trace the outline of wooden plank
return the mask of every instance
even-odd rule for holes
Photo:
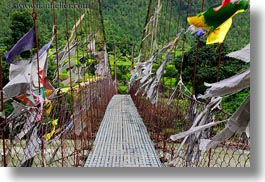
[[[108,106],[104,117],[101,124],[94,143],[92,150],[89,155],[85,164],[85,167],[163,167],[155,150],[154,145],[149,136],[146,128],[130,96],[128,95],[115,95],[110,102]]]

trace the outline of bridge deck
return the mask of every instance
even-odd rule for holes
[[[155,150],[154,145],[149,136],[146,128],[141,118],[138,113],[136,108],[130,96],[128,95],[115,95],[110,102],[107,108],[105,115],[101,124],[94,143],[93,148],[89,155],[85,164],[85,167],[162,167],[163,165],[160,161],[158,156]]]

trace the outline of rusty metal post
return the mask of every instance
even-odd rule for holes
[[[209,149],[208,156],[208,160],[207,167],[210,167],[211,163],[211,161],[212,149]]]
[[[92,113],[92,105],[91,100],[92,102],[91,91],[91,85],[90,76],[88,76],[89,80],[89,85],[87,87],[87,94],[89,95],[89,99],[87,103],[88,107],[88,112],[87,110],[88,114],[88,118],[90,125],[89,129],[91,130],[88,132],[91,132],[89,136],[90,136],[90,140],[93,140],[93,128]]]
[[[95,138],[94,134],[95,132],[95,121],[94,110],[93,95],[93,80],[94,82],[93,77],[92,75],[91,79],[90,90],[90,94],[89,92],[90,96],[90,109],[91,113],[90,111],[91,115],[90,116],[91,122],[92,126],[91,124],[93,138],[91,139],[94,140]]]
[[[64,142],[63,137],[60,137],[61,148],[60,146],[61,150],[62,161],[61,166],[62,167],[64,167]],[[61,98],[63,97],[60,97],[60,102],[58,98],[59,104],[59,112],[60,110],[59,114],[60,112],[59,116],[60,120],[63,118],[61,105],[62,99]],[[61,123],[63,123],[62,121]]]
[[[3,166],[6,167],[7,167],[7,160],[6,151],[5,134],[6,118],[4,111],[4,103],[3,90],[2,73],[2,53],[0,53],[0,84],[1,100],[1,104],[0,113],[1,123],[3,123],[2,132],[3,148]]]

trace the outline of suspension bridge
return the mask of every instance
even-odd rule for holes
[[[146,128],[134,105],[132,100],[129,95],[115,95],[110,102],[108,106],[100,127],[96,138],[94,143],[94,147],[88,157],[85,167],[161,167],[162,165],[157,154],[155,150],[154,145],[149,136]]]
[[[192,26],[193,19],[189,18],[190,2],[153,0],[149,2],[143,34],[138,53],[136,53],[135,44],[122,42],[113,42],[106,40],[101,2],[97,0],[88,1],[89,6],[79,11],[73,7],[73,27],[70,27],[70,10],[64,10],[65,29],[59,31],[54,0],[51,1],[53,18],[53,28],[50,41],[42,47],[38,47],[39,34],[38,23],[39,13],[32,0],[32,17],[34,24],[33,28],[21,38],[13,48],[0,58],[1,62],[0,70],[1,74],[1,140],[0,145],[1,157],[0,162],[2,167],[250,167],[249,126],[249,106],[250,100],[248,96],[232,114],[221,108],[222,98],[249,88],[250,71],[247,69],[229,78],[220,79],[221,62],[223,61],[221,41],[217,35],[217,41],[213,39],[214,30],[205,30]],[[218,43],[216,83],[208,84],[210,88],[203,95],[197,96],[195,92],[197,81],[198,53],[204,37],[208,33],[207,44]],[[193,41],[197,43],[196,56],[191,84],[187,86],[182,79],[187,41]],[[206,7],[202,0],[200,10],[211,9],[205,12],[218,13],[231,14],[227,18],[229,22],[232,17],[247,10],[249,1],[241,0],[236,5],[231,3],[223,7],[219,1],[214,7]],[[249,63],[249,46],[242,45],[243,48],[227,56]],[[2,69],[2,61],[9,63],[9,82],[3,86]],[[29,59],[18,59],[20,53],[34,48]],[[117,54],[120,46],[127,46],[128,53],[122,58]],[[65,32],[65,45],[59,45],[60,32]],[[57,68],[53,70],[53,79],[48,75],[51,62]],[[223,19],[219,26],[215,25],[217,29],[227,22]],[[181,60],[180,65],[176,64],[178,53]],[[80,1],[71,3],[79,5]],[[236,12],[234,7],[239,8]]]

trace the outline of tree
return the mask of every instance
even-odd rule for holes
[[[29,11],[14,11],[13,15],[12,13],[10,29],[12,30],[11,34],[11,38],[9,44],[10,42],[10,48],[26,33],[32,28],[33,24],[33,22],[31,14]]]
[[[226,44],[222,44],[222,49],[216,45],[206,45],[204,41],[200,41],[197,49],[197,41],[194,45],[190,50],[190,51],[184,54],[183,71],[182,77],[184,82],[188,85],[191,86],[194,80],[194,66],[196,66],[195,87],[195,95],[204,93],[206,88],[204,85],[205,82],[209,83],[213,83],[217,81],[217,74],[218,76],[218,81],[229,77],[247,68],[249,65],[242,62],[238,60],[225,57],[225,55],[229,53],[229,49]],[[181,58],[178,58],[175,64],[176,68],[180,69],[181,62]],[[220,70],[218,74],[218,70],[219,54],[221,53]],[[197,59],[197,64],[195,64]]]
[[[10,26],[11,32],[11,37],[8,41],[7,47],[10,49],[14,46],[19,39],[33,27],[33,22],[32,17],[30,12],[26,11],[14,11],[14,12],[11,17],[11,22]],[[30,53],[31,52],[27,51],[21,54],[22,59],[23,58],[28,58],[30,57]]]
[[[31,13],[27,11],[14,11],[11,17],[10,28],[11,32],[10,33],[1,45],[0,48],[1,49],[0,51],[2,55],[3,56],[4,56],[4,53],[12,48],[20,38],[32,28],[33,24]],[[8,78],[9,72],[9,65],[6,64],[4,57],[3,58],[3,62],[2,65],[3,69],[2,73],[3,79],[3,85],[7,84],[9,80]],[[30,56],[30,52],[28,51],[25,52],[20,55],[24,58],[28,58]]]

